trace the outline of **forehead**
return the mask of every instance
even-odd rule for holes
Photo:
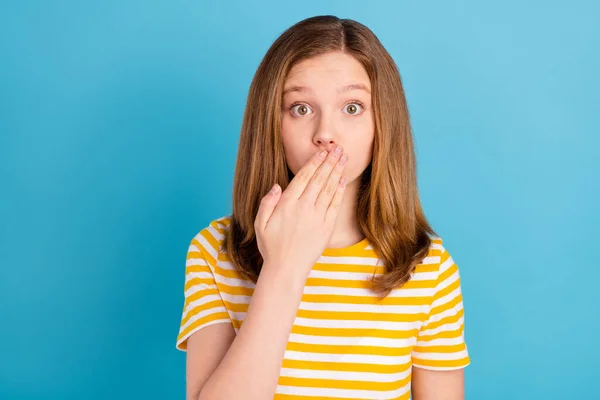
[[[349,54],[338,52],[328,53],[300,61],[292,67],[285,81],[285,89],[289,89],[295,86],[299,87],[315,85],[321,86],[326,85],[328,86],[333,85],[342,88],[348,84],[352,84],[358,86],[350,89],[364,88],[369,94],[371,88],[369,76],[361,63]]]

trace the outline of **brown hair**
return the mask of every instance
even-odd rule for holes
[[[427,254],[432,240],[428,234],[436,235],[423,214],[417,188],[415,154],[408,110],[400,75],[394,61],[371,30],[358,22],[328,15],[308,18],[293,25],[276,39],[262,60],[251,83],[243,119],[234,179],[233,210],[223,246],[230,260],[243,275],[256,283],[262,266],[263,260],[257,246],[254,223],[261,200],[275,182],[285,189],[293,176],[286,163],[280,131],[283,86],[288,73],[296,62],[333,51],[342,51],[354,57],[364,66],[371,81],[375,131],[372,161],[360,177],[357,211],[361,231],[368,240],[385,267],[384,275],[374,276],[371,289],[382,298],[409,280],[411,273]]]

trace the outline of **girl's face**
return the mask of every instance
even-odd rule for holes
[[[285,82],[284,89],[281,132],[288,166],[294,175],[315,153],[324,149],[331,150],[337,144],[343,146],[343,150],[349,157],[343,174],[349,185],[357,179],[371,162],[374,136],[374,123],[371,104],[371,87],[368,75],[363,66],[352,56],[339,52],[333,52],[299,62],[292,67]]]

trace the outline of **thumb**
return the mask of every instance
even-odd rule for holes
[[[268,194],[263,197],[260,204],[256,218],[257,223],[259,228],[262,229],[265,227],[273,212],[279,200],[281,192],[281,187],[276,183],[271,189]]]

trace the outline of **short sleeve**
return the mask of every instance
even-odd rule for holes
[[[463,368],[470,364],[470,359],[464,337],[464,311],[459,272],[458,267],[454,262],[451,256],[440,243],[437,247],[441,250],[440,266],[436,286],[427,318],[419,331],[417,341],[412,353],[412,360],[413,366],[433,370],[449,370]]]
[[[176,343],[176,348],[183,351],[187,351],[187,339],[194,333],[207,326],[217,323],[232,323],[216,283],[213,272],[201,250],[202,246],[200,242],[201,234],[198,234],[191,242],[188,249],[186,260],[184,294],[184,303],[179,332]]]

